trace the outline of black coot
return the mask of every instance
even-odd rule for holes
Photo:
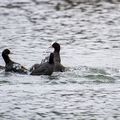
[[[53,49],[54,47],[54,53],[53,51],[54,55],[54,71],[57,72],[64,72],[65,71],[65,67],[61,64],[60,51],[60,44],[56,42],[52,44]]]
[[[5,62],[5,71],[8,72],[14,72],[22,74],[27,74],[27,69],[18,63],[14,62],[9,58],[9,54],[11,53],[9,49],[5,49],[2,53],[2,56]]]
[[[49,59],[49,61],[42,64],[37,64],[33,65],[31,73],[31,75],[51,75],[53,73],[54,67],[54,55],[55,54],[51,53]]]

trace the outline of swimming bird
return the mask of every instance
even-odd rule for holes
[[[5,71],[8,72],[14,72],[22,74],[27,74],[27,69],[18,63],[15,62],[10,59],[9,54],[11,54],[10,50],[9,49],[5,49],[4,51],[3,49],[2,56],[5,62]]]
[[[33,67],[33,72],[32,70],[31,75],[51,75],[53,73],[54,67],[54,55],[55,54],[51,53],[49,59],[49,61],[41,64],[37,64],[33,65],[32,69]]]
[[[65,71],[65,67],[61,64],[60,51],[60,44],[56,42],[55,41],[52,45],[53,49],[54,47],[54,53],[53,51],[54,55],[54,71],[57,72],[64,72]]]

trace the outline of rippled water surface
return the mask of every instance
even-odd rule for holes
[[[69,69],[63,73],[53,73],[52,76],[38,76],[22,75],[10,73],[5,73],[4,70],[0,70],[0,120],[67,120],[65,119],[74,120],[120,120],[120,49],[120,5],[104,2],[92,4],[81,4],[69,9],[64,8],[68,6],[61,6],[62,10],[58,11],[55,9],[58,2],[57,0],[8,0],[0,1],[0,54],[4,48],[9,48],[13,53],[10,57],[15,61],[20,63],[28,68],[29,68],[35,63],[40,63],[43,58],[47,55],[46,51],[51,44],[55,41],[59,42],[61,45],[61,54],[62,64]],[[0,65],[4,65],[4,61],[0,55]]]

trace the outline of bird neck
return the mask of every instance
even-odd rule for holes
[[[10,63],[11,61],[8,55],[2,55],[3,58],[6,64]]]
[[[53,58],[50,58],[49,60],[49,64],[54,64],[54,62]]]
[[[54,63],[60,63],[61,61],[59,52],[54,51]]]
[[[60,53],[60,48],[57,48],[53,51],[59,53]]]

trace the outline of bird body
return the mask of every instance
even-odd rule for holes
[[[31,71],[31,75],[51,75],[53,73],[54,69],[54,55],[55,54],[51,53],[49,59],[49,61],[41,64],[37,64],[33,65],[32,69],[33,67],[33,70]]]
[[[41,64],[35,69],[31,72],[31,75],[51,75],[53,72],[54,68],[55,67],[47,62],[42,64]]]

